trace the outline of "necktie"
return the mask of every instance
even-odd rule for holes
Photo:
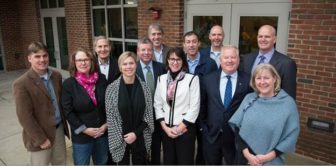
[[[232,87],[231,76],[229,75],[225,76],[227,77],[227,82],[225,90],[224,99],[224,104],[225,108],[228,108],[230,104],[232,97]]]
[[[262,55],[258,58],[260,58],[260,60],[258,64],[258,65],[264,63],[266,62],[264,62],[266,58],[264,55]]]
[[[147,69],[146,76],[146,80],[147,84],[149,87],[151,91],[152,95],[154,95],[154,80],[152,72],[150,69],[150,68],[147,64],[145,68]]]

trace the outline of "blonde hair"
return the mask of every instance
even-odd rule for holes
[[[121,67],[123,62],[129,57],[131,57],[134,61],[135,62],[137,61],[136,54],[132,52],[128,51],[123,52],[119,57],[118,60],[118,64],[120,72],[121,72]]]
[[[265,64],[260,64],[258,65],[253,73],[252,77],[250,81],[250,85],[254,90],[256,92],[259,94],[260,93],[258,89],[256,87],[255,80],[256,76],[260,74],[262,71],[266,71],[265,70],[270,72],[272,76],[276,79],[274,87],[274,92],[276,93],[280,91],[281,87],[281,79],[278,73],[274,67],[272,65],[264,63]]]

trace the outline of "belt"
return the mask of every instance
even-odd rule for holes
[[[56,126],[56,130],[61,124],[63,123],[58,123]]]

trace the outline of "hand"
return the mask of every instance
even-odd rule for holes
[[[248,160],[248,164],[252,166],[258,166],[262,165],[257,157],[257,156],[254,155],[249,152],[248,148],[245,148],[243,151],[243,153],[244,157]]]
[[[51,143],[49,139],[45,139],[47,140],[42,144],[41,143],[40,148],[44,150],[50,148],[51,147]]]
[[[99,130],[98,129],[100,128],[88,128],[86,129],[85,129],[83,133],[84,133],[89,136],[95,138],[97,138],[99,135]]]
[[[95,137],[93,138],[97,138],[101,136],[106,132],[107,128],[107,123],[104,124],[99,128],[98,129]]]
[[[259,160],[261,164],[262,164],[269,161],[273,160],[276,156],[276,154],[274,150],[264,155],[260,154],[255,156],[259,159]]]
[[[176,131],[174,127],[174,129],[169,127],[162,121],[161,124],[162,128],[168,136],[168,137],[173,138],[177,138],[179,136]]]
[[[184,134],[184,133],[188,131],[187,127],[182,121],[179,125],[175,126],[175,130],[177,135],[179,135],[179,136]]]
[[[127,144],[131,144],[136,140],[136,136],[134,132],[131,132],[125,135],[124,136],[124,140]]]

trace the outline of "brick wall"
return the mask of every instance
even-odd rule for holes
[[[24,52],[28,45],[33,41],[41,41],[40,18],[38,10],[36,6],[37,1],[25,0],[16,0],[12,1],[0,1],[0,23],[4,48],[5,60],[6,66],[6,70],[8,71],[20,69],[28,67],[27,59]]]
[[[336,46],[336,2],[331,0],[320,1],[312,0],[293,0],[290,25],[288,48],[288,54],[298,63],[298,76],[297,101],[300,112],[301,120],[301,131],[297,147],[297,153],[334,164],[336,163],[336,137],[335,132],[330,133],[307,128],[307,118],[311,117],[336,123]]]
[[[68,49],[69,55],[79,47],[83,47],[88,49],[92,49],[92,30],[91,17],[90,0],[81,1],[75,0],[66,0],[68,1],[64,1],[65,9],[66,25],[67,33],[68,45]]]
[[[161,24],[164,30],[164,43],[170,46],[182,46],[182,38],[184,30],[184,0],[171,0],[167,1],[153,0],[139,0],[138,3],[138,18],[139,38],[143,38],[143,37],[147,36],[147,30],[148,26],[152,23],[157,22]],[[147,10],[151,7],[157,7],[161,8],[161,18],[157,20],[153,19],[151,11]]]

